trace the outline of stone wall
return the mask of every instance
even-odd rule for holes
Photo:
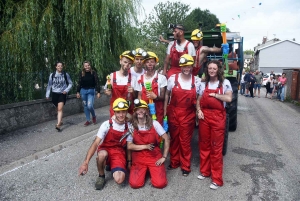
[[[57,117],[56,109],[51,100],[41,99],[37,100],[17,103],[4,105],[0,105],[0,135],[9,132],[22,128],[30,126],[58,118]],[[81,99],[77,99],[75,95],[69,95],[66,104],[63,109],[64,113],[64,116],[72,115],[83,112],[83,107]],[[94,107],[97,108],[105,106],[109,104],[110,97],[106,96],[105,94],[101,93],[101,99],[95,98],[95,102]]]

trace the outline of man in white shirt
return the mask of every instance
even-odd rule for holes
[[[139,76],[144,74],[145,72],[144,68],[143,67],[143,58],[142,53],[145,51],[141,48],[138,48],[134,51],[136,51],[136,53],[134,57],[134,66],[130,68],[130,73],[134,76],[138,78]]]

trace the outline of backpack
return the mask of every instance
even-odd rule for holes
[[[64,78],[68,87],[69,84],[66,73],[67,72],[63,71],[62,72],[64,76]],[[52,82],[53,84],[53,79],[56,73],[56,72],[55,70],[52,74]]]

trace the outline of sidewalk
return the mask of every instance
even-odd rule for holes
[[[0,175],[5,172],[37,159],[58,151],[66,147],[81,141],[91,136],[96,135],[101,123],[109,118],[109,105],[95,110],[97,118],[97,124],[84,127],[83,125],[86,121],[84,113],[68,116],[63,118],[62,132],[58,132],[55,128],[56,120],[46,122],[5,134],[6,135],[0,135],[0,151],[1,155],[0,160]]]

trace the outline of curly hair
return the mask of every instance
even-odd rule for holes
[[[82,70],[82,74],[81,72],[83,78],[85,75],[85,71],[86,73],[84,66],[85,63],[88,63],[90,66],[90,70],[91,74],[93,74],[93,70],[91,65],[89,61],[84,61],[83,63]]]
[[[153,121],[148,109],[146,111],[146,121],[145,126],[147,130],[150,130],[153,125]],[[135,111],[132,116],[131,123],[133,126],[135,130],[139,130],[138,125],[138,121],[137,114]]]
[[[222,65],[219,61],[215,60],[212,60],[208,62],[205,69],[204,70],[205,77],[204,80],[206,84],[207,85],[210,80],[210,76],[208,72],[208,67],[211,63],[216,64],[218,68],[217,75],[219,81],[219,85],[220,87],[223,83],[225,78],[224,77],[224,69]]]

